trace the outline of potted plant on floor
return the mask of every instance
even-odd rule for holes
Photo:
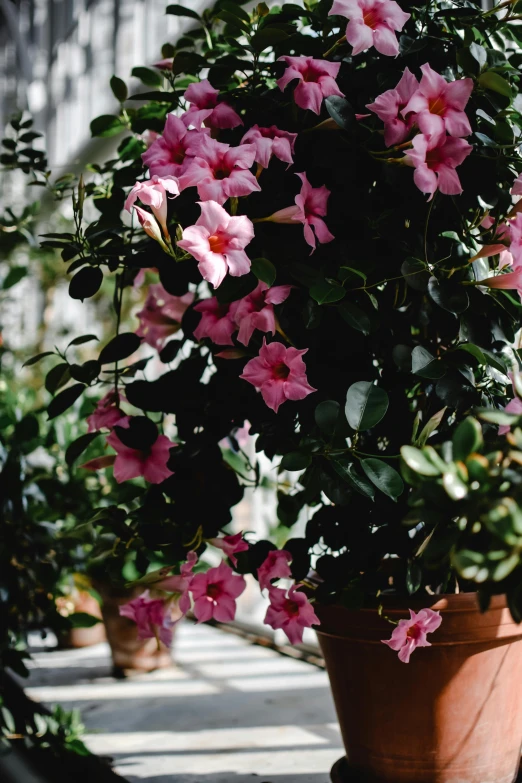
[[[486,12],[477,3],[397,3],[392,0],[328,0],[245,10],[239,1],[222,0],[202,14],[177,4],[166,12],[190,18],[192,26],[176,44],[166,43],[154,70],[135,69],[149,89],[129,97],[126,83],[115,75],[110,84],[122,111],[93,120],[93,136],[121,136],[117,157],[80,182],[74,196],[75,235],[55,237],[72,265],[71,296],[83,299],[95,294],[105,275],[113,275],[116,335],[83,366],[71,368],[72,381],[50,404],[51,417],[74,405],[88,387],[103,382],[98,412],[106,417],[87,442],[111,430],[88,469],[113,469],[116,482],[139,481],[134,509],[113,506],[103,511],[103,525],[118,532],[107,553],[139,552],[140,584],[180,597],[181,612],[192,608],[197,620],[232,620],[247,572],[254,575],[271,600],[265,621],[299,643],[305,626],[318,626],[348,751],[348,768],[333,774],[390,783],[509,782],[516,774],[522,731],[516,654],[521,642],[522,589],[518,523],[518,417],[498,420],[515,428],[508,441],[492,422],[507,401],[517,415],[522,406],[511,385],[518,383],[519,354],[514,345],[521,315],[522,221],[515,197],[521,194],[519,65],[522,61],[517,9],[509,0]],[[225,531],[245,485],[257,485],[260,472],[245,453],[241,467],[226,461],[219,443],[248,422],[258,450],[296,477],[294,491],[279,493],[278,517],[288,527],[307,509],[306,536],[291,538],[281,550]],[[121,305],[132,286],[146,286],[145,268],[154,276],[133,332],[120,329]],[[146,596],[137,617],[142,634],[157,637],[171,628],[170,614]],[[206,571],[201,568],[201,554],[210,543],[229,559]],[[158,548],[171,566],[150,572],[147,551]],[[447,723],[447,691],[458,705],[464,724]],[[502,712],[490,694],[512,694],[512,712]],[[484,432],[470,415],[477,407],[490,410]],[[82,208],[89,197],[100,217],[86,225]],[[159,373],[139,375],[152,355]],[[337,670],[338,648],[354,665]],[[355,719],[345,700],[358,705]],[[390,751],[387,734],[398,740]]]

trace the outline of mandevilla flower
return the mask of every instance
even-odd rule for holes
[[[177,241],[178,247],[184,249],[198,261],[198,267],[204,279],[211,283],[216,288],[220,285],[228,271],[233,276],[240,276],[249,273],[251,263],[244,249],[254,237],[253,223],[245,216],[230,216],[223,207],[213,201],[200,202],[201,214],[195,225],[184,229],[182,240]]]
[[[301,192],[295,198],[295,206],[287,207],[276,212],[264,220],[268,222],[291,224],[298,222],[303,223],[305,240],[312,248],[312,254],[316,247],[316,239],[321,243],[329,243],[335,238],[328,229],[323,219],[327,212],[327,203],[331,192],[324,185],[318,188],[312,187],[305,173],[296,173],[302,182]]]
[[[243,373],[240,377],[253,385],[260,391],[265,403],[276,413],[281,405],[287,400],[301,400],[317,390],[309,385],[306,376],[306,367],[302,358],[308,349],[299,350],[293,347],[287,348],[279,342],[273,342],[268,345],[264,337],[263,343],[258,356],[250,360],[245,366]]]
[[[400,32],[411,15],[404,12],[394,0],[335,0],[328,15],[339,15],[349,19],[346,31],[346,38],[353,48],[352,54],[356,55],[373,46],[383,55],[396,56],[399,52],[399,47],[395,32]]]
[[[120,409],[119,405],[125,398],[113,388],[103,397],[99,401],[93,413],[87,418],[88,432],[94,432],[105,428],[111,429],[126,416]]]
[[[239,327],[238,341],[247,347],[253,334],[256,329],[262,332],[275,335],[276,329],[275,315],[273,305],[281,303],[287,299],[293,286],[289,285],[268,287],[266,283],[260,281],[256,288],[244,298],[235,303],[234,317],[236,323]]]
[[[416,118],[412,112],[402,117],[402,112],[411,97],[415,92],[419,85],[418,81],[408,68],[405,68],[403,75],[394,89],[387,90],[376,98],[375,102],[367,104],[368,108],[378,116],[384,123],[384,140],[387,147],[399,144],[407,138]]]
[[[189,611],[191,603],[189,593],[191,583],[195,575],[192,572],[198,560],[197,552],[192,551],[187,552],[187,561],[180,566],[180,574],[167,577],[154,584],[154,587],[169,592],[174,592],[180,594],[178,605],[180,610],[184,615]]]
[[[181,322],[183,315],[194,299],[193,293],[189,292],[180,297],[169,294],[160,283],[150,285],[143,309],[136,314],[141,324],[136,331],[137,335],[143,338],[146,343],[160,351],[168,337],[177,332],[181,327]]]
[[[170,113],[167,117],[163,133],[151,143],[147,151],[142,154],[143,164],[148,167],[151,176],[156,175],[160,177],[173,176],[178,178],[183,175],[195,156],[194,144],[202,134],[209,134],[208,130],[199,131],[187,129],[181,119]],[[187,186],[180,182],[180,190]]]
[[[429,194],[431,199],[438,188],[441,193],[449,195],[459,195],[462,191],[460,180],[455,170],[472,151],[472,146],[461,138],[443,137],[442,142],[437,144],[435,139],[419,134],[412,140],[413,149],[405,151],[405,155],[411,165],[415,167],[414,178],[415,183],[422,192]]]
[[[286,63],[287,67],[284,73],[276,82],[282,92],[292,80],[300,80],[294,91],[294,102],[303,109],[309,109],[319,115],[323,99],[332,95],[344,97],[335,80],[340,68],[340,63],[333,63],[326,60],[319,60],[306,56],[295,57],[284,55],[277,59]]]
[[[270,160],[273,155],[290,166],[293,162],[293,155],[295,143],[298,134],[288,132],[281,130],[274,125],[267,127],[259,127],[256,123],[246,132],[241,141],[241,144],[253,144],[255,148],[255,161],[264,168],[268,167]]]
[[[400,620],[397,626],[394,630],[389,640],[382,640],[382,642],[398,653],[399,660],[404,663],[409,663],[410,657],[413,651],[418,647],[428,647],[432,645],[426,639],[427,634],[437,630],[442,622],[442,618],[440,612],[429,609],[423,609],[417,613],[410,609],[410,620]]]
[[[139,199],[142,203],[151,207],[152,211],[163,231],[165,237],[169,240],[169,234],[166,223],[167,217],[167,192],[174,197],[178,196],[180,191],[178,180],[174,177],[169,175],[163,178],[153,175],[151,179],[141,182],[136,183],[131,190],[124,204],[124,209],[131,213],[136,200]]]
[[[162,232],[160,227],[154,216],[147,211],[134,204],[133,209],[138,218],[138,220],[145,233],[160,244],[167,251],[167,247],[164,241]]]
[[[199,622],[204,622],[213,618],[221,622],[228,622],[234,619],[236,611],[236,599],[242,594],[246,587],[245,577],[235,574],[229,566],[223,562],[217,567],[211,568],[205,573],[198,573],[192,579],[190,589],[194,602],[193,612]]]
[[[478,283],[482,286],[504,290],[517,290],[517,291],[522,299],[522,266],[515,271],[496,275],[485,279],[481,279]]]
[[[219,129],[233,128],[243,124],[242,120],[230,105],[224,101],[218,102],[219,91],[212,87],[207,78],[201,81],[190,85],[184,95],[185,100],[190,103],[189,109],[183,114],[181,119],[187,127],[193,125],[198,131],[204,123],[207,127]]]
[[[119,614],[132,620],[137,624],[138,637],[141,639],[156,638],[169,648],[172,642],[172,629],[174,624],[169,615],[170,603],[161,598],[151,598],[148,589],[140,596],[119,607]]]
[[[287,550],[271,550],[257,571],[260,590],[272,588],[272,580],[278,578],[290,578],[292,575],[290,565],[293,556]]]
[[[519,174],[514,183],[510,191],[511,195],[522,195],[522,174]]]
[[[514,397],[503,409],[505,412],[517,415],[522,415],[522,400],[518,397]],[[511,429],[510,425],[500,425],[498,430],[498,434],[501,435],[507,434]]]
[[[242,531],[232,535],[227,535],[220,537],[208,539],[208,542],[217,548],[222,550],[226,556],[230,559],[234,566],[237,566],[237,559],[235,555],[240,552],[249,550],[249,544],[244,540]]]
[[[232,148],[227,144],[220,143],[209,137],[200,137],[198,144],[193,147],[197,150],[197,156],[193,160],[181,180],[184,187],[196,186],[199,196],[202,201],[212,200],[222,205],[229,197],[236,197],[245,196],[261,189],[255,177],[250,170],[254,162],[255,156],[255,145],[246,144]]]
[[[464,110],[473,89],[473,81],[470,77],[448,82],[427,63],[420,67],[423,74],[418,88],[402,111],[404,118],[411,112],[416,114],[415,120],[421,132],[425,135],[431,137],[433,144],[437,144],[442,141],[446,133],[452,136],[461,137],[471,134],[472,130]]]
[[[220,304],[215,296],[204,300],[195,305],[194,310],[203,314],[201,320],[193,333],[195,338],[199,341],[205,338],[209,338],[215,345],[234,345],[232,334],[237,330],[237,326],[234,316],[234,311],[236,303],[228,304]]]
[[[302,643],[304,629],[313,625],[320,625],[320,620],[316,615],[310,602],[305,594],[294,586],[291,586],[288,592],[279,588],[271,587],[269,593],[270,605],[267,610],[264,622],[274,629],[283,629],[292,644]]]
[[[114,461],[114,478],[119,483],[141,476],[151,484],[159,484],[172,475],[172,471],[166,466],[170,456],[170,451],[176,444],[172,443],[166,436],[160,434],[146,449],[139,449],[128,446],[121,441],[115,428],[107,438],[107,442],[116,452],[116,457]],[[131,418],[127,417],[118,423],[117,427],[125,429],[130,428]]]

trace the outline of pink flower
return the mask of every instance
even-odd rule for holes
[[[168,114],[164,128],[163,135],[153,141],[148,150],[141,155],[144,165],[148,167],[151,175],[162,177],[170,176],[180,177],[194,158],[193,145],[200,135],[198,131],[188,131],[181,119],[172,114]],[[180,182],[180,190],[184,187]]]
[[[398,4],[392,0],[335,0],[328,15],[339,15],[349,19],[346,31],[346,38],[353,48],[352,55],[356,55],[373,46],[383,55],[396,56],[399,51],[398,42],[394,31],[400,32],[411,15],[403,12]]]
[[[472,131],[466,114],[464,110],[473,89],[473,81],[470,77],[448,82],[426,63],[420,68],[423,74],[419,87],[402,111],[404,117],[412,111],[416,114],[416,122],[421,132],[425,135],[433,138],[434,143],[442,140],[446,132],[451,136],[460,137],[469,135]]]
[[[174,177],[169,175],[163,178],[153,175],[151,179],[143,182],[136,182],[125,201],[124,208],[130,213],[135,202],[138,198],[144,204],[150,206],[154,215],[158,221],[167,239],[169,235],[166,223],[167,217],[167,193],[170,193],[174,197],[179,195],[179,189],[178,180]]]
[[[142,133],[140,137],[147,149],[159,138],[160,138],[160,134],[155,131],[147,129]]]
[[[522,267],[522,214],[517,213],[514,219],[505,224],[502,224],[498,227],[497,236],[505,242],[509,242],[509,251],[511,255],[514,269],[517,270]]]
[[[316,239],[321,243],[328,243],[335,238],[328,229],[322,218],[327,215],[327,203],[331,192],[324,185],[318,188],[313,188],[310,184],[305,173],[296,173],[302,182],[301,192],[295,198],[295,206],[287,207],[272,214],[267,220],[273,222],[291,224],[295,222],[300,222],[304,224],[304,236],[306,241],[312,248],[312,254],[316,247]]]
[[[94,432],[104,428],[111,429],[126,416],[119,407],[120,402],[124,400],[123,396],[118,392],[113,389],[100,399],[93,413],[87,418],[88,432]]]
[[[237,197],[244,196],[261,189],[254,175],[248,170],[253,166],[255,155],[255,149],[254,145],[247,144],[232,148],[227,144],[220,143],[209,137],[200,137],[197,146],[197,154],[182,178],[183,187],[197,186],[199,196],[202,201],[212,200],[222,205],[229,197]]]
[[[160,244],[167,251],[167,247],[164,242],[162,232],[160,227],[154,216],[147,211],[134,204],[133,209],[138,218],[138,220],[145,233]]]
[[[116,457],[114,463],[114,478],[119,483],[141,476],[148,482],[152,484],[159,484],[172,475],[172,471],[166,466],[170,456],[170,450],[176,445],[163,435],[158,435],[156,439],[147,450],[139,450],[125,445],[118,436],[114,429],[107,438],[107,442],[116,452]],[[125,429],[129,428],[131,420],[129,416],[119,422],[118,426]]]
[[[437,189],[443,194],[456,195],[462,193],[462,187],[458,176],[455,170],[472,151],[472,146],[462,139],[458,138],[446,137],[439,144],[432,138],[420,134],[415,136],[412,143],[414,149],[404,152],[410,164],[415,167],[414,178],[415,183],[422,192],[427,193],[432,197]]]
[[[209,543],[223,551],[233,564],[235,566],[237,566],[237,559],[235,555],[240,552],[248,550],[249,546],[247,542],[243,538],[243,533],[241,532],[234,535],[227,535],[223,537],[208,539]]]
[[[522,299],[522,266],[515,271],[503,274],[496,275],[479,281],[479,284],[486,287],[507,290],[517,290]]]
[[[181,322],[183,315],[194,299],[193,293],[189,292],[180,297],[174,296],[166,291],[160,283],[150,285],[143,309],[136,314],[141,324],[136,331],[137,335],[143,338],[145,342],[160,351],[169,336],[177,332],[181,327]]]
[[[511,195],[515,195],[519,196],[522,195],[522,174],[519,174],[514,183],[510,191]]]
[[[301,400],[316,390],[308,384],[305,365],[302,358],[308,349],[300,350],[292,347],[288,348],[278,342],[266,343],[266,338],[263,338],[263,343],[258,356],[250,360],[245,366],[243,373],[240,377],[253,385],[261,392],[264,401],[276,414],[281,404],[288,400]]]
[[[340,64],[305,56],[295,57],[285,55],[277,59],[286,63],[287,67],[284,73],[276,82],[282,92],[292,80],[298,79],[299,81],[294,91],[294,102],[303,109],[309,109],[319,115],[323,99],[332,95],[344,97],[335,80],[340,68]]]
[[[208,127],[218,129],[233,128],[244,124],[241,119],[227,102],[218,102],[219,91],[214,88],[206,78],[199,82],[191,84],[185,92],[184,97],[191,105],[181,118],[186,126],[193,125],[198,131],[203,123]]]
[[[264,168],[268,167],[272,154],[290,166],[293,162],[293,155],[295,143],[298,134],[284,131],[279,129],[274,125],[267,127],[260,127],[256,124],[251,127],[244,135],[241,144],[252,143],[255,148],[255,161]]]
[[[194,601],[194,614],[199,622],[204,622],[213,618],[221,623],[234,620],[236,609],[236,598],[244,591],[246,584],[244,577],[235,574],[229,566],[222,562],[218,567],[212,568],[205,573],[196,574],[193,578],[191,584],[191,590]]]
[[[247,347],[255,329],[265,333],[275,334],[276,330],[275,315],[273,305],[281,303],[287,299],[293,286],[289,285],[268,287],[266,283],[260,281],[256,288],[249,294],[237,302],[234,315],[236,323],[239,327],[238,341]]]
[[[382,640],[382,642],[398,653],[399,660],[404,663],[409,663],[410,657],[413,651],[418,647],[427,647],[432,645],[426,639],[426,635],[437,630],[442,622],[442,618],[440,612],[429,609],[422,609],[420,612],[416,613],[410,609],[410,620],[400,620],[397,626],[394,630],[389,640]]]
[[[156,583],[154,586],[159,589],[180,594],[178,605],[181,612],[185,615],[190,610],[190,599],[189,592],[192,581],[195,575],[192,572],[198,560],[197,552],[191,551],[187,553],[187,562],[181,565],[180,570],[180,575],[176,575],[167,577]]]
[[[195,311],[202,313],[201,319],[193,334],[198,341],[208,337],[215,345],[234,345],[232,334],[238,329],[233,316],[235,303],[229,304],[220,304],[215,296],[199,302],[194,308]]]
[[[159,640],[168,647],[172,644],[172,628],[174,624],[167,611],[169,605],[165,600],[160,598],[156,599],[151,598],[148,589],[140,596],[119,607],[119,612],[121,616],[129,618],[137,624],[139,639],[155,638]]]
[[[269,591],[270,606],[263,621],[274,629],[283,629],[292,644],[302,643],[304,628],[320,624],[320,620],[316,615],[310,602],[304,593],[293,586],[287,591],[272,587]]]
[[[153,68],[154,67],[160,70],[167,70],[171,71],[172,69],[174,58],[170,57],[171,58],[165,58],[153,64]]]
[[[505,412],[517,415],[522,415],[522,401],[519,397],[515,397],[503,409]],[[511,429],[510,425],[500,425],[498,431],[498,435],[503,435],[509,432]]]
[[[253,223],[245,216],[230,216],[223,207],[214,201],[199,202],[202,212],[195,225],[184,229],[182,240],[178,241],[177,245],[189,253],[199,262],[198,267],[204,279],[211,283],[216,288],[220,285],[228,271],[233,276],[242,276],[250,271],[251,262],[244,250],[254,236]]]
[[[413,113],[408,114],[403,120],[401,114],[406,105],[419,86],[417,79],[406,67],[403,75],[395,88],[386,91],[376,98],[375,102],[367,105],[370,110],[376,114],[384,123],[384,136],[385,144],[389,147],[400,143],[406,139],[413,125],[415,118]]]
[[[271,580],[278,578],[290,578],[292,575],[291,570],[289,565],[292,560],[292,556],[287,550],[271,550],[262,564],[257,570],[260,589],[262,590],[266,588],[270,590],[272,586]]]

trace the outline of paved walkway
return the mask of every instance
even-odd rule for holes
[[[104,644],[81,650],[34,653],[28,695],[47,704],[61,703],[66,709],[79,708],[88,731],[85,742],[94,753],[113,757],[115,770],[131,783],[329,783],[329,769],[343,753],[325,672],[308,663],[283,656],[272,650],[251,644],[244,639],[212,627],[194,625],[186,622],[180,625],[174,649],[175,667],[122,681],[112,678],[108,647]]]

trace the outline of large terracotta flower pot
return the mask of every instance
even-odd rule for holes
[[[101,621],[102,617],[99,605],[97,601],[91,594],[84,590],[75,589],[70,596],[58,598],[57,603],[58,610],[66,616],[73,612],[83,612],[99,618],[100,622],[90,627],[84,627],[72,628],[68,631],[62,634],[58,640],[61,647],[70,648],[82,648],[95,645],[105,641],[106,637],[104,625]]]
[[[389,638],[393,627],[374,610],[355,611],[333,606],[318,607],[317,613],[321,620],[318,636],[328,671],[347,756],[346,766],[336,765],[331,780],[379,783],[514,783],[519,765],[522,740],[522,627],[513,622],[503,596],[493,597],[489,611],[483,614],[478,610],[475,594],[435,596],[433,601],[420,604],[412,600],[408,605],[415,610],[426,607],[441,611],[443,620],[439,629],[427,638],[433,646],[415,650],[409,664],[400,663],[396,654],[379,640]],[[384,613],[395,621],[409,616],[406,607],[386,603]]]

